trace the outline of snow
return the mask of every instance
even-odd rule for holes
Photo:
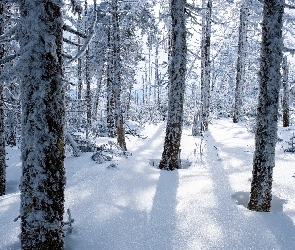
[[[290,138],[293,134],[294,129],[279,127],[278,137],[284,141],[277,143],[276,152],[276,166],[274,170],[273,197],[271,212],[267,213],[250,211],[246,208],[249,196],[254,146],[254,135],[248,131],[244,123],[233,124],[229,119],[212,120],[202,142],[199,137],[191,137],[191,128],[184,128],[181,146],[181,159],[192,162],[189,167],[173,171],[159,170],[150,163],[159,161],[163,148],[165,124],[146,125],[143,134],[149,136],[145,139],[128,136],[127,146],[132,155],[127,158],[114,158],[117,168],[106,168],[111,163],[97,164],[91,160],[91,153],[86,153],[78,157],[66,157],[67,180],[65,209],[70,208],[71,214],[74,220],[72,233],[68,233],[65,238],[66,250],[90,250],[103,249],[107,250],[160,249],[164,250],[217,249],[294,249],[295,241],[295,201],[294,170],[295,154],[283,152]],[[15,250],[20,249],[19,235],[20,231],[20,220],[12,222],[18,215],[20,206],[18,185],[21,173],[20,150],[16,147],[7,147],[7,178],[8,184],[7,195],[0,197],[0,250]]]

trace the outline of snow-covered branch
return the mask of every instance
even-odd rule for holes
[[[95,0],[94,3],[94,19],[91,26],[88,31],[88,37],[86,37],[86,40],[84,44],[78,53],[69,61],[65,64],[67,65],[71,64],[74,61],[81,57],[86,51],[91,42],[92,39],[95,33],[95,27],[97,20],[96,2]]]
[[[288,48],[284,46],[283,48],[283,52],[288,52],[292,54],[293,56],[295,53],[295,49],[291,48]]]
[[[1,59],[0,60],[0,65],[3,64],[4,64],[11,61],[17,57],[19,55],[16,54],[12,54],[14,55],[10,55],[5,57]]]
[[[286,4],[285,2],[284,6],[285,8],[294,9],[295,9],[295,5]]]
[[[79,44],[70,40],[66,38],[63,38],[63,41],[69,44],[74,45],[78,47],[83,46],[82,44]]]
[[[15,26],[10,29],[5,32],[7,33],[4,33],[4,34],[0,36],[0,43],[5,43],[5,42],[13,40],[12,36],[14,36],[17,30],[17,26]]]
[[[72,28],[68,25],[64,24],[63,26],[63,30],[67,31],[71,33],[86,39],[87,37],[88,36]]]
[[[284,3],[284,7],[287,8],[291,9],[295,9],[295,5],[292,5]],[[261,2],[259,3],[264,4],[264,0],[258,0],[258,2]]]
[[[70,55],[63,53],[62,54],[63,57],[71,60],[72,59],[74,58]]]
[[[199,15],[201,13],[202,9],[202,8],[194,6],[194,5],[188,3],[187,2],[185,6],[187,10],[188,8],[189,10],[197,12]]]

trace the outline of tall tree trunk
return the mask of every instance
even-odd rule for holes
[[[82,99],[83,80],[82,79],[82,59],[80,56],[78,59],[78,82],[77,95],[77,99],[80,100]],[[81,32],[81,22],[82,24],[81,15],[79,12],[78,23],[78,27],[77,27],[79,32]],[[79,35],[78,38],[78,44],[81,44],[81,39]],[[80,109],[80,105],[81,105],[79,101],[79,111]],[[78,50],[80,50],[80,46],[78,46]]]
[[[164,148],[159,166],[160,169],[171,170],[180,168],[180,145],[182,132],[183,118],[183,109],[185,85],[186,65],[186,58],[187,50],[186,39],[185,8],[186,0],[171,0],[172,35],[171,54],[169,65],[169,76],[170,82],[169,93],[168,116],[166,130],[166,134],[164,144]]]
[[[282,106],[283,118],[283,127],[289,127],[289,109],[290,111],[289,104],[289,92],[288,73],[288,67],[287,58],[285,55],[283,58],[282,67],[282,71],[283,75],[282,79],[283,89]]]
[[[85,74],[86,90],[85,94],[86,108],[86,120],[87,124],[86,131],[86,138],[88,139],[90,135],[91,131],[92,123],[92,114],[91,95],[91,85],[90,66],[90,58],[89,45],[87,49],[86,48],[85,65]],[[88,14],[88,5],[87,0],[85,0],[85,16],[89,15]],[[88,34],[87,29],[87,22],[85,22],[85,30]]]
[[[100,66],[100,70],[98,70],[99,74],[97,77],[97,84],[94,97],[93,107],[92,112],[92,116],[93,120],[97,120],[98,116],[98,107],[100,99],[100,95],[102,87],[102,83],[103,75],[102,77],[103,66]]]
[[[107,109],[106,107],[107,114],[107,118],[108,136],[114,138],[116,135],[115,119],[114,116],[115,104],[113,86],[114,77],[113,58],[113,38],[111,32],[112,30],[111,21],[109,22],[108,33],[108,40],[107,61]]]
[[[125,151],[127,150],[125,139],[124,120],[121,104],[121,77],[122,71],[121,73],[122,67],[121,63],[120,50],[121,45],[120,36],[119,13],[118,4],[118,0],[112,0],[112,8],[113,14],[112,12],[113,22],[113,61],[114,77],[113,86],[115,106],[115,111],[114,109],[115,116],[115,120],[117,132],[117,142],[120,147]]]
[[[201,132],[207,131],[209,122],[210,104],[210,74],[211,70],[210,55],[211,31],[211,22],[212,4],[212,0],[208,0],[207,5],[204,0],[203,0],[203,10],[204,12],[202,18],[202,30],[201,53]]]
[[[247,39],[247,28],[248,8],[244,2],[240,10],[240,18],[239,33],[238,50],[237,67],[236,78],[235,97],[233,115],[233,122],[237,124],[240,118],[240,113],[242,105],[242,90],[244,86],[245,68],[246,47]]]
[[[4,195],[6,190],[6,171],[5,144],[4,123],[4,105],[3,88],[3,84],[5,83],[0,83],[0,196]],[[4,8],[7,6],[2,2],[0,2],[0,35],[4,35],[5,22],[4,15]],[[5,50],[4,48],[4,44],[0,44],[0,59],[4,58]],[[0,76],[1,74],[3,69],[3,65],[0,65]]]
[[[64,249],[63,236],[64,190],[65,182],[64,153],[64,123],[65,119],[64,96],[64,88],[62,78],[63,73],[62,66],[62,41],[63,37],[62,28],[63,24],[61,11],[62,1],[50,0],[45,1],[37,0],[21,0],[20,5],[21,24],[19,38],[21,56],[20,61],[22,75],[21,90],[22,114],[22,175],[20,188],[21,192],[21,207],[20,211],[21,221],[21,244],[23,250],[40,249]]]
[[[87,125],[86,134],[86,138],[89,138],[90,132],[91,134],[92,118],[91,113],[92,109],[91,100],[91,86],[90,67],[90,62],[89,47],[86,51],[85,73],[86,79],[86,91],[85,95],[86,103],[86,115]]]
[[[155,55],[155,81],[156,95],[155,102],[157,106],[157,109],[160,113],[160,85],[159,68],[159,43],[157,40]]]
[[[281,79],[280,66],[282,59],[282,18],[284,10],[284,0],[269,0],[264,2],[263,11],[262,34],[262,40],[261,57],[259,77],[260,84],[260,88],[257,111],[255,141],[255,150],[254,154],[250,200],[248,204],[248,209],[258,211],[270,211],[272,196],[272,189],[273,169],[275,165],[275,148],[277,140],[277,127],[280,85]]]

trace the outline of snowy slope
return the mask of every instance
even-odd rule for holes
[[[127,158],[115,158],[116,168],[107,168],[109,163],[97,164],[90,159],[91,153],[84,154],[80,157],[67,157],[66,162],[67,176],[66,199],[65,207],[70,208],[72,216],[75,220],[73,232],[65,237],[66,249],[75,250],[130,250],[134,249],[149,250],[232,249],[295,249],[295,188],[294,169],[295,155],[283,152],[287,145],[284,141],[277,144],[276,168],[274,172],[273,195],[273,204],[271,213],[258,213],[245,209],[249,196],[252,158],[254,147],[254,135],[248,132],[243,124],[233,124],[228,120],[214,120],[203,140],[190,136],[190,128],[184,130],[181,155],[185,168],[173,172],[161,171],[155,167],[160,158],[163,144],[165,125],[147,125],[144,133],[149,138],[141,139],[130,136],[126,146],[133,155]],[[0,249],[21,249],[18,237],[20,221],[12,222],[18,216],[19,202],[18,184],[21,166],[18,148],[8,148],[8,194],[0,198]],[[280,128],[279,137],[287,141],[294,131]],[[191,162],[189,168],[186,162]]]

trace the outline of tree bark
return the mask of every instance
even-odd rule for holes
[[[113,51],[112,46],[113,48],[113,42],[111,21],[110,21],[108,29],[108,41],[107,62],[107,109],[106,107],[107,114],[107,118],[108,136],[114,138],[116,135],[115,119],[114,116],[115,104],[113,86],[114,77],[113,60]]]
[[[80,100],[82,99],[83,81],[82,78],[82,59],[80,56],[78,59],[78,80],[77,95],[77,99]],[[81,13],[78,13],[78,27],[77,27],[79,32],[81,32],[81,24],[82,22],[81,17]],[[78,34],[77,41],[78,39],[78,44],[81,44],[81,38]],[[80,50],[80,46],[78,46],[78,50]],[[79,108],[80,110],[80,105]]]
[[[113,84],[114,97],[115,107],[114,114],[116,127],[117,137],[117,141],[118,145],[123,149],[121,150],[127,151],[126,143],[125,139],[124,120],[121,104],[121,78],[122,70],[120,50],[121,49],[120,30],[119,17],[118,0],[112,0],[112,7],[113,27],[112,25],[113,31],[113,67],[114,71]]]
[[[92,116],[91,93],[91,86],[90,67],[90,61],[89,48],[87,48],[86,53],[85,71],[86,81],[86,90],[85,94],[86,104],[86,118],[87,122],[86,135],[87,140],[90,136],[92,124]]]
[[[282,79],[283,89],[282,104],[283,122],[283,127],[289,127],[290,115],[289,116],[290,111],[289,104],[289,92],[288,73],[288,67],[287,58],[285,55],[283,58],[282,67],[282,71],[283,75]]]
[[[208,129],[210,109],[210,76],[211,68],[210,55],[211,33],[211,22],[212,4],[212,0],[208,0],[207,4],[205,4],[205,0],[203,0],[203,10],[204,12],[202,18],[202,30],[201,53],[201,132],[207,131]]]
[[[0,196],[5,195],[6,187],[6,171],[5,144],[4,123],[4,105],[3,88],[3,84],[5,83],[0,83],[1,84],[0,89]],[[5,4],[2,2],[0,2],[0,35],[3,35],[4,33],[5,24],[4,13]],[[5,53],[4,44],[0,44],[0,59],[4,58]],[[0,65],[0,76],[1,74],[3,69],[3,65]]]
[[[183,118],[183,109],[185,86],[186,64],[186,56],[187,52],[186,37],[185,12],[185,8],[186,0],[171,0],[171,15],[172,25],[171,55],[169,65],[169,80],[170,78],[169,94],[168,115],[166,128],[166,132],[164,144],[164,148],[159,166],[160,169],[171,170],[181,168],[180,163],[180,145],[182,132]]]
[[[246,5],[246,3],[243,3],[240,10],[240,19],[239,34],[238,49],[237,68],[236,77],[235,98],[234,105],[233,118],[233,122],[237,124],[240,118],[240,114],[242,105],[242,91],[244,86],[245,68],[246,47],[247,39],[247,25],[248,9]]]
[[[21,191],[21,207],[20,211],[21,221],[21,244],[23,250],[40,249],[51,249],[60,250],[64,248],[63,236],[64,190],[65,182],[64,153],[64,123],[65,119],[64,98],[64,88],[62,78],[63,73],[62,66],[62,28],[63,24],[61,11],[62,1],[22,0],[20,4],[21,25],[19,32],[19,41],[21,54],[20,61],[22,75],[21,90],[22,114],[22,174],[20,187]]]
[[[281,79],[280,66],[282,59],[282,49],[283,45],[282,38],[282,18],[284,10],[284,0],[269,0],[264,2],[263,11],[262,34],[262,38],[261,57],[259,77],[260,84],[260,88],[257,111],[255,141],[255,149],[253,161],[253,167],[250,199],[248,205],[248,209],[258,211],[262,211],[266,212],[270,211],[272,196],[272,191],[273,169],[275,166],[275,148],[277,140],[277,127],[280,84]]]

